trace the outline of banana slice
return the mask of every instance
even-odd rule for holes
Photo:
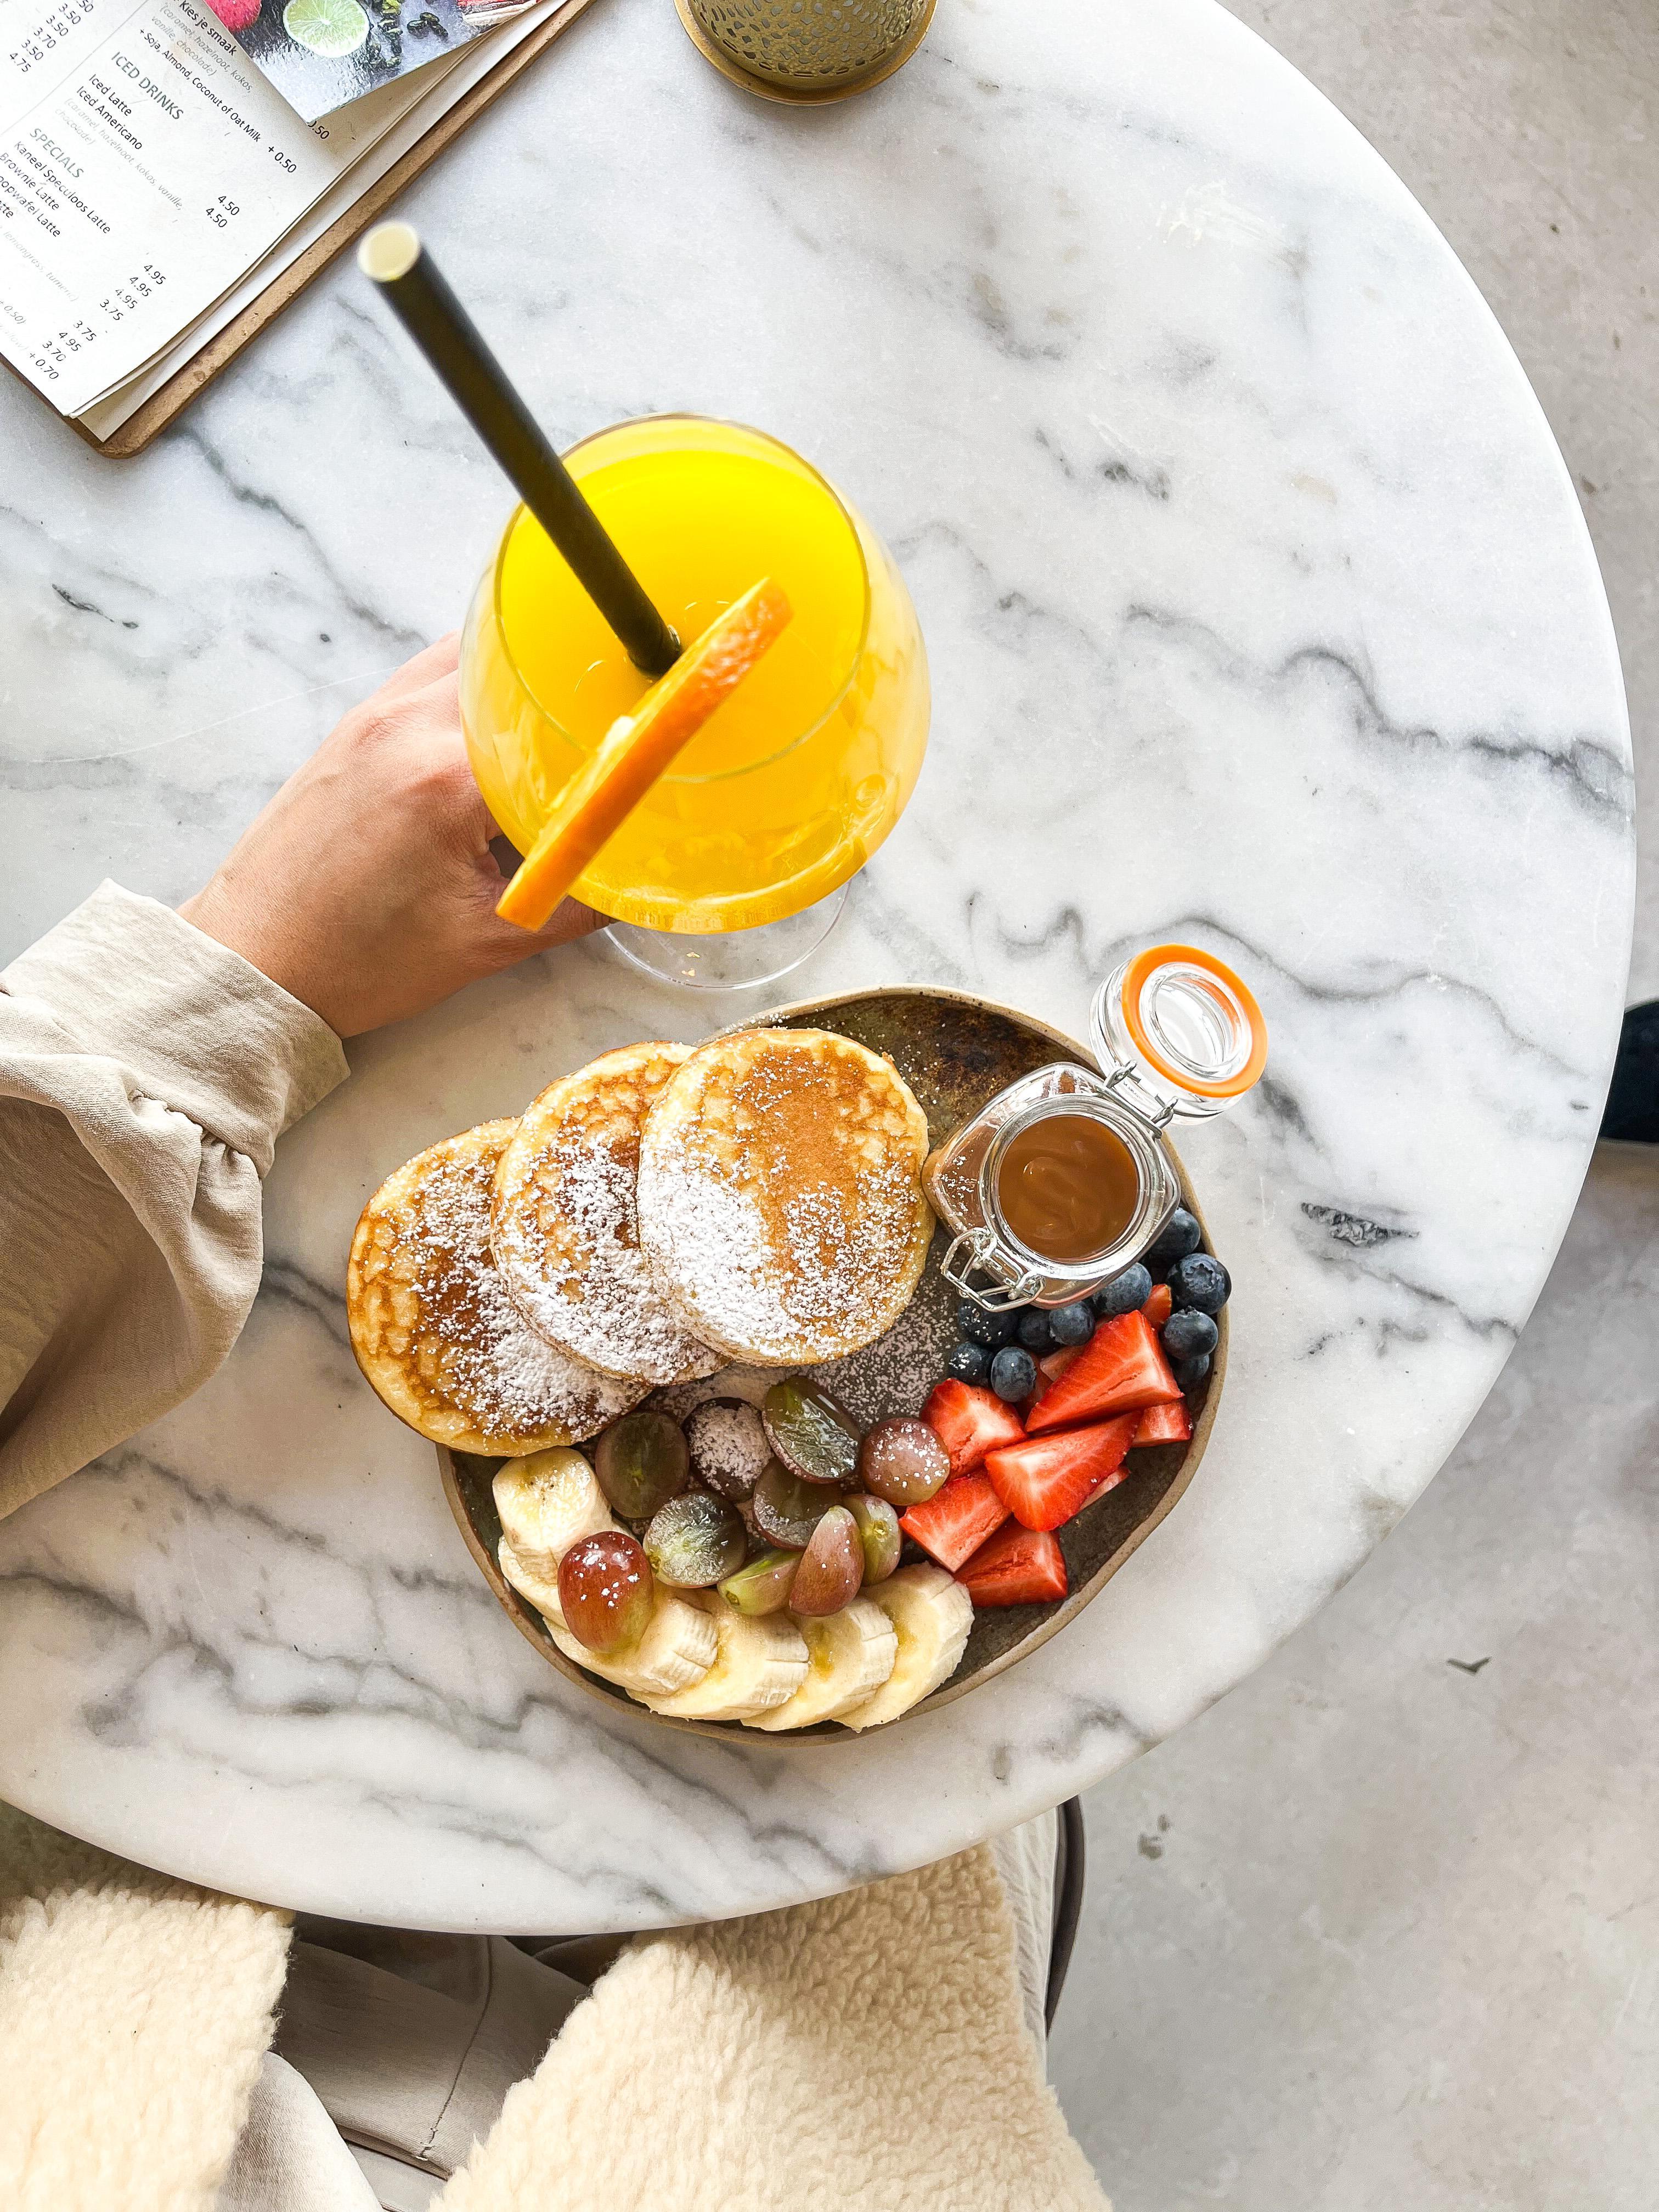
[[[503,1578],[539,1613],[550,1626],[556,1625],[562,1631],[565,1626],[556,1583],[530,1571],[508,1537],[504,1534],[498,1547],[497,1559]]]
[[[781,1705],[797,1692],[808,1670],[807,1647],[795,1624],[786,1613],[755,1617],[741,1616],[713,1593],[700,1595],[704,1617],[717,1635],[719,1649],[712,1666],[696,1685],[670,1696],[648,1695],[643,1700],[655,1712],[678,1717],[715,1720],[745,1720]]]
[[[497,1513],[518,1559],[529,1572],[550,1583],[556,1580],[562,1553],[580,1537],[616,1526],[589,1462],[575,1449],[558,1447],[507,1462],[497,1471],[492,1485]]]
[[[549,1634],[557,1649],[584,1669],[628,1691],[635,1698],[654,1705],[659,1698],[691,1697],[711,1671],[719,1649],[714,1621],[701,1607],[674,1594],[659,1590],[651,1623],[637,1645],[623,1654],[606,1658],[583,1645],[562,1625],[548,1620]]]
[[[957,1668],[972,1625],[974,1607],[966,1589],[950,1575],[933,1565],[904,1568],[868,1590],[868,1601],[887,1615],[896,1635],[896,1657],[890,1674],[872,1696],[836,1715],[842,1724],[856,1731],[895,1719],[947,1680]]]
[[[819,1618],[796,1617],[795,1623],[808,1648],[808,1667],[804,1680],[787,1701],[745,1724],[767,1731],[796,1729],[832,1718],[867,1698],[888,1680],[896,1664],[898,1647],[896,1632],[885,1613],[868,1597],[858,1597],[836,1614]]]
[[[719,1650],[715,1623],[700,1606],[659,1588],[652,1620],[639,1644],[625,1653],[608,1658],[590,1650],[570,1632],[563,1619],[556,1588],[526,1567],[508,1538],[503,1537],[497,1553],[503,1577],[540,1612],[556,1649],[586,1670],[621,1686],[637,1698],[688,1692],[708,1674]]]

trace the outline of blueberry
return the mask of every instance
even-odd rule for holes
[[[956,1316],[957,1328],[963,1338],[993,1350],[1011,1341],[1018,1327],[1018,1313],[1009,1310],[988,1310],[970,1299],[964,1298],[958,1303]]]
[[[1051,1310],[1048,1318],[1054,1341],[1058,1346],[1077,1346],[1087,1342],[1092,1335],[1096,1317],[1092,1305],[1085,1299]]]
[[[1184,1395],[1191,1395],[1207,1376],[1212,1368],[1212,1357],[1207,1352],[1175,1363],[1173,1370],[1178,1385]]]
[[[1215,1315],[1227,1304],[1231,1292],[1231,1279],[1225,1267],[1217,1258],[1205,1253],[1194,1253],[1181,1260],[1171,1270],[1167,1279],[1175,1307]]]
[[[1096,1314],[1102,1319],[1109,1319],[1137,1310],[1145,1304],[1153,1287],[1147,1267],[1138,1262],[1093,1292],[1092,1302]]]
[[[1194,1309],[1183,1309],[1174,1312],[1162,1332],[1162,1343],[1166,1354],[1175,1363],[1212,1354],[1219,1338],[1216,1322],[1206,1312]]]
[[[1000,1398],[1011,1402],[1024,1400],[1036,1386],[1036,1364],[1029,1352],[1018,1346],[1008,1346],[998,1351],[992,1361],[989,1372],[990,1387]]]
[[[954,1346],[946,1362],[946,1375],[971,1385],[982,1385],[988,1375],[991,1356],[988,1347],[970,1341],[962,1341]]]
[[[1049,1315],[1045,1310],[1028,1308],[1021,1313],[1018,1328],[1018,1342],[1029,1352],[1039,1356],[1053,1349],[1054,1341]]]
[[[1200,1225],[1193,1214],[1179,1206],[1171,1215],[1144,1256],[1152,1270],[1162,1273],[1199,1249],[1203,1239]]]

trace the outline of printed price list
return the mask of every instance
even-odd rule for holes
[[[76,415],[148,364],[240,280],[418,94],[402,85],[307,127],[254,69],[201,0],[0,0],[0,351],[64,414]]]
[[[70,41],[76,31],[93,25],[100,12],[100,0],[71,0],[70,3],[42,15],[13,36],[14,41],[6,55],[8,65],[24,79],[50,60],[58,49]]]

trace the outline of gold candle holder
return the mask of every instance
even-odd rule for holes
[[[933,13],[935,0],[675,0],[684,27],[703,55],[728,78],[764,98],[795,104],[819,104],[836,100],[880,82],[899,69],[921,43]]]

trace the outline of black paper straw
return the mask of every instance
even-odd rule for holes
[[[410,225],[391,221],[369,230],[358,246],[359,268],[376,283],[487,448],[570,566],[636,666],[653,679],[663,675],[680,654],[680,641],[653,605]]]

